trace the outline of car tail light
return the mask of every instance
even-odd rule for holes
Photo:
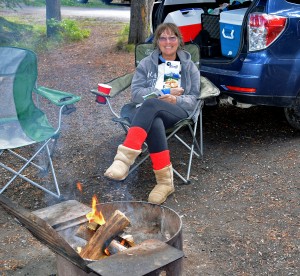
[[[287,20],[287,18],[285,17],[260,13],[252,13],[249,18],[248,25],[249,47],[249,51],[254,51],[264,49],[270,45],[278,38],[285,28]]]
[[[225,86],[226,90],[229,90],[239,92],[251,93],[255,93],[256,92],[256,88],[249,88],[243,87],[231,86],[227,85]]]

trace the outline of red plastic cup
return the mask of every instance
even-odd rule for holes
[[[112,87],[106,84],[99,83],[98,86],[98,91],[102,93],[109,94]],[[102,96],[97,95],[96,98],[96,102],[102,104],[106,104],[106,98]]]

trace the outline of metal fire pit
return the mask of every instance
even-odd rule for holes
[[[90,261],[82,259],[76,251],[77,246],[84,246],[85,241],[75,236],[75,234],[80,225],[87,222],[85,215],[91,210],[91,208],[74,200],[66,201],[31,213],[0,195],[0,204],[11,213],[42,242],[55,252],[57,257],[57,268],[59,276],[92,276],[97,275],[108,276],[137,276],[146,275],[150,276],[159,275],[164,275],[177,276],[182,275],[182,259],[183,255],[182,246],[182,222],[180,216],[173,210],[165,206],[156,205],[146,202],[121,202],[101,203],[99,207],[105,218],[109,218],[113,214],[115,210],[119,210],[125,214],[129,219],[131,223],[129,227],[125,229],[126,233],[131,234],[135,241],[136,246],[130,248],[111,256],[95,261]]]
[[[159,275],[158,272],[165,271],[167,275],[181,275],[182,265],[181,261],[174,262],[174,258],[182,258],[182,222],[178,214],[170,208],[144,202],[129,202],[114,202],[98,204],[99,209],[105,218],[109,218],[113,214],[115,210],[119,210],[125,214],[130,220],[130,227],[126,228],[126,233],[131,234],[134,238],[136,245],[153,239],[161,241],[171,246],[160,250],[159,247],[163,245],[155,243],[152,256],[147,252],[145,256],[137,249],[132,255],[128,255],[130,251],[126,250],[121,254],[113,255],[102,260],[90,263],[89,260],[87,266],[101,275],[126,275],[130,276],[137,275]],[[80,239],[75,236],[78,227],[67,227],[66,223],[56,225],[57,232],[74,248],[84,245],[80,243]],[[71,268],[66,262],[64,258],[58,257],[57,261],[58,265],[58,271],[60,276],[68,276]],[[44,213],[53,214],[62,213],[55,210],[49,210],[49,207],[39,212],[40,216]],[[152,274],[148,274],[149,270],[155,270]],[[82,273],[80,275],[90,275]],[[162,255],[168,254],[167,257]],[[173,263],[170,266],[169,262]],[[172,250],[175,248],[179,250]]]

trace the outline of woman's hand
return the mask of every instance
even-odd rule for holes
[[[164,101],[167,102],[171,103],[172,104],[176,104],[177,100],[177,97],[173,95],[169,94],[167,94],[160,96],[159,99]]]
[[[177,97],[182,95],[184,91],[184,89],[180,87],[176,88],[171,88],[170,90],[170,94],[166,94],[162,96],[159,97],[159,99],[160,99],[173,104],[176,104],[177,100]]]
[[[176,88],[171,88],[170,90],[170,94],[176,96],[181,96],[183,94],[184,90],[182,87],[178,87]]]

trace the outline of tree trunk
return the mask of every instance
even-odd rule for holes
[[[145,42],[146,38],[149,36],[150,32],[150,15],[152,8],[153,0],[147,1],[149,0],[132,0],[131,3],[130,27],[128,42],[128,44],[137,44],[143,42]]]
[[[61,21],[61,0],[46,0],[46,19],[47,33],[47,37],[50,37],[55,35],[56,34],[57,34],[59,27],[57,23]]]

